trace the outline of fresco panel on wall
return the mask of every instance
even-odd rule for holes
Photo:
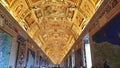
[[[0,68],[8,68],[9,61],[10,55],[12,44],[12,37],[8,34],[2,30],[0,28]]]

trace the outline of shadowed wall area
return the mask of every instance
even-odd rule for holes
[[[94,48],[94,54],[95,64],[97,68],[103,68],[104,61],[106,60],[111,68],[119,68],[120,66],[120,57],[119,59],[120,55],[119,53],[120,51],[120,14],[119,14],[115,17],[107,24],[94,35],[93,35],[92,39],[93,38],[95,50]]]

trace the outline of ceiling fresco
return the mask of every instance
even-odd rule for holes
[[[16,20],[20,25],[28,34],[38,45],[42,50],[50,59],[54,64],[60,64],[69,51],[72,47],[73,44],[77,39],[84,29],[84,28],[88,23],[91,18],[100,5],[102,1],[103,0],[1,0],[1,2],[7,9],[10,13]]]

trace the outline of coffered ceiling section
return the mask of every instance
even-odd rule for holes
[[[89,21],[102,1],[100,0],[1,0],[1,2],[7,9],[11,14],[18,22],[20,25],[28,34],[38,45],[49,58],[56,64],[60,64],[61,63],[63,59],[71,48],[73,44],[78,37],[81,33],[86,25]]]

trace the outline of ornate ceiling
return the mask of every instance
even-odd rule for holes
[[[92,17],[102,1],[100,0],[1,0],[1,2],[7,9],[11,14],[18,22],[21,26],[28,34],[38,45],[43,51],[52,61],[52,62],[56,64],[60,64],[68,52],[71,48],[73,44],[77,39],[91,18]]]

